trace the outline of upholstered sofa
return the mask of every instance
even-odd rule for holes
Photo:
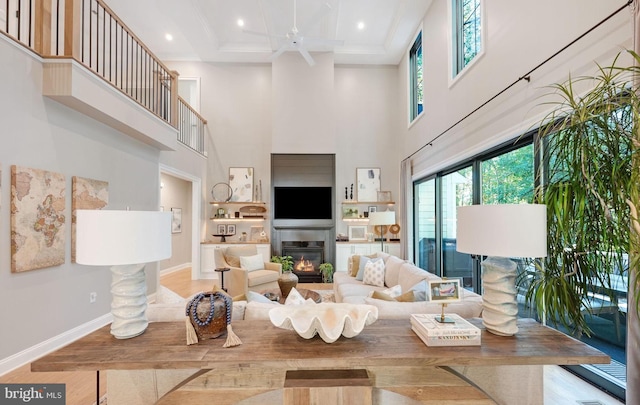
[[[439,280],[439,277],[416,266],[410,262],[388,254],[379,252],[371,257],[354,255],[349,258],[349,264],[347,272],[334,272],[334,287],[335,301],[356,304],[368,304],[376,306],[379,312],[379,319],[408,319],[410,314],[425,313],[439,314],[442,310],[443,305],[425,300],[427,284],[425,280]],[[448,304],[445,309],[445,313],[455,313],[465,318],[480,317],[482,312],[482,296],[463,288],[461,301]],[[366,282],[372,282],[362,276],[360,281],[356,277],[363,267],[364,260],[381,258],[384,263],[384,281],[382,285],[373,285]],[[384,294],[393,288],[398,299],[403,296],[406,301],[388,299],[390,294]]]

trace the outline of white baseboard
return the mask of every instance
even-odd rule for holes
[[[176,272],[187,268],[191,268],[192,266],[190,262],[186,263],[185,263],[165,269],[160,271],[160,275],[162,276]]]
[[[0,376],[10,372],[66,345],[112,322],[112,315],[109,313],[102,316],[40,343],[4,359],[0,359]]]

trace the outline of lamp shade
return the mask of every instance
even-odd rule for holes
[[[167,212],[147,211],[86,210],[76,210],[76,263],[90,265],[121,265],[147,263],[169,258],[171,254],[171,213]]]
[[[526,257],[535,258],[547,256],[547,235],[546,206],[542,204],[501,204],[497,205],[476,205],[457,207],[457,251],[464,253],[502,257]]]
[[[384,225],[392,225],[396,223],[395,216],[395,211],[381,211],[379,212],[373,212],[369,213],[369,225],[375,226]]]

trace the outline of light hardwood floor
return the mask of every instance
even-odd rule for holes
[[[28,364],[0,377],[0,383],[66,383],[67,405],[90,405],[96,403],[96,373],[86,372],[31,373],[29,364]],[[544,395],[544,405],[561,405],[578,404],[578,401],[598,401],[604,405],[622,405],[622,402],[618,401],[559,367],[555,366],[545,366]],[[190,280],[190,269],[187,269],[161,276],[160,283],[183,297],[187,297],[201,291],[210,290],[216,280]],[[100,373],[100,397],[104,399],[106,392],[106,373]],[[307,289],[332,289],[330,284],[304,284]]]

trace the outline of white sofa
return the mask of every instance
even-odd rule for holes
[[[379,252],[375,256],[382,258],[385,264],[384,279],[384,286],[369,285],[357,280],[351,273],[355,255],[349,258],[350,264],[347,272],[334,272],[334,285],[335,301],[356,304],[367,304],[377,306],[379,319],[408,319],[410,314],[425,313],[441,314],[442,304],[425,301],[402,302],[390,301],[369,297],[373,291],[383,291],[395,286],[399,285],[403,294],[408,291],[424,280],[439,280],[439,277],[416,266],[410,262],[388,254]],[[455,313],[465,318],[481,317],[482,311],[482,296],[463,288],[461,301],[448,304],[445,309],[445,313]],[[353,269],[353,274],[357,273],[357,269]]]

